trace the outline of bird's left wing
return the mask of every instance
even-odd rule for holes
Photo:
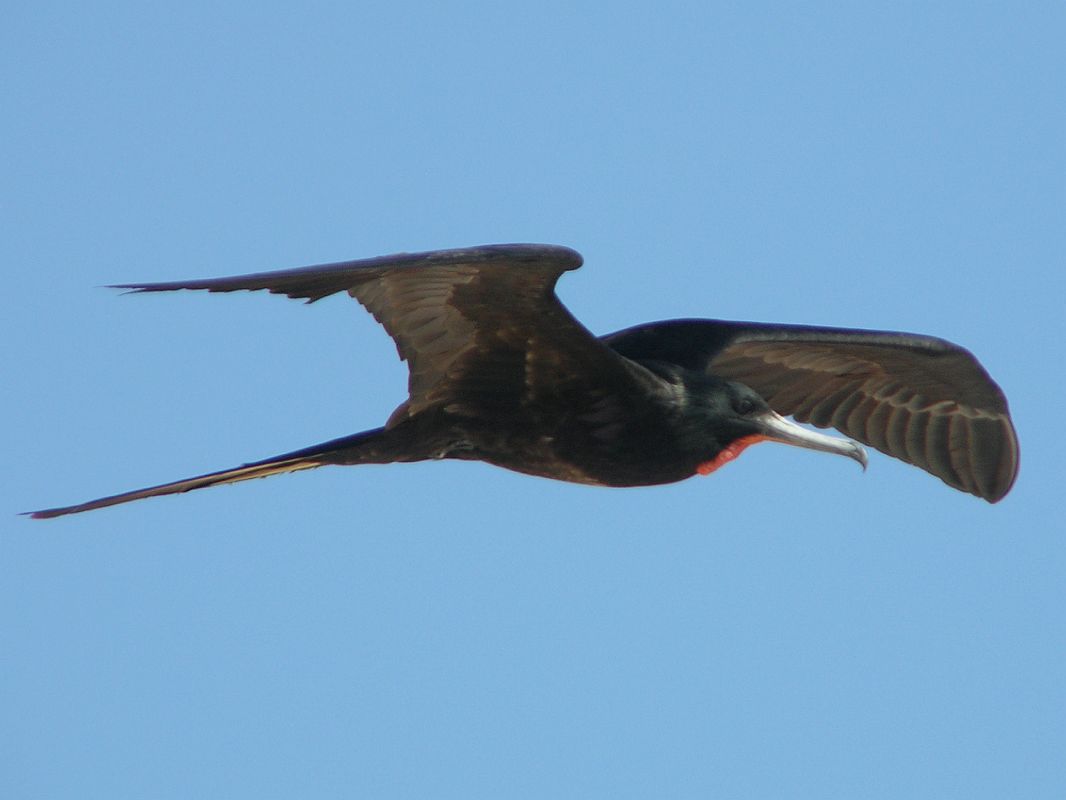
[[[598,382],[605,385],[633,380],[634,368],[587,331],[567,310],[553,293],[558,276],[583,264],[580,254],[566,247],[531,244],[506,244],[396,255],[225,278],[116,286],[143,293],[186,289],[216,291],[263,290],[313,302],[340,291],[348,293],[370,311],[395,341],[400,357],[409,363],[409,398],[399,415],[412,414],[438,403],[447,403],[451,412],[463,414],[511,413],[521,397],[534,402],[537,394],[564,391],[568,382],[576,395]]]
[[[1019,446],[1004,393],[970,352],[942,339],[912,334],[792,325],[779,325],[713,320],[676,320],[638,326],[603,337],[603,341],[627,358],[664,360],[746,384],[760,394],[777,412],[820,427],[831,427],[874,448],[926,470],[955,488],[996,503],[1009,492],[1018,472]]]

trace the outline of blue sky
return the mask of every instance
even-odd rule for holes
[[[16,798],[397,797],[1053,798],[1066,787],[1062,422],[1066,128],[1062,4],[426,3],[196,4],[13,5],[0,32],[3,308],[4,516],[0,544],[0,796]],[[319,470],[37,523],[14,515],[241,463],[380,424],[404,395],[405,372],[387,338],[355,303],[337,297],[309,307],[264,294],[121,296],[103,284],[226,275],[389,253],[507,241],[566,243],[584,253],[587,266],[560,281],[562,300],[597,333],[655,319],[698,316],[909,330],[939,335],[972,348],[1008,393],[1022,443],[1022,473],[1011,496],[993,507],[876,453],[865,475],[851,462],[793,448],[758,446],[716,475],[665,487],[620,491],[565,485],[462,462]]]

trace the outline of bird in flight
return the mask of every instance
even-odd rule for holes
[[[692,319],[651,322],[597,338],[561,304],[553,289],[561,273],[581,267],[583,257],[569,248],[548,245],[508,244],[397,255],[226,278],[114,286],[139,292],[265,290],[310,302],[345,291],[382,323],[409,368],[409,395],[380,427],[229,469],[67,506],[29,512],[33,518],[52,518],[151,497],[327,465],[377,464],[442,459],[479,460],[524,473],[585,484],[624,487],[670,483],[714,471],[756,442],[775,441],[846,456],[866,466],[867,456],[860,442],[930,472],[952,487],[995,503],[1008,494],[1017,474],[1020,452],[1004,394],[970,352],[945,340],[921,335],[822,327]],[[829,436],[797,425],[785,416],[823,428],[833,427],[852,439]]]

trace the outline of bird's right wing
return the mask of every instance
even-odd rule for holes
[[[944,340],[921,335],[836,328],[706,320],[675,320],[638,326],[602,338],[625,357],[665,360],[746,384],[760,394],[777,412],[820,427],[831,427],[874,448],[926,470],[953,487],[995,503],[1007,494],[1017,475],[1020,451],[1004,394],[970,352]]]

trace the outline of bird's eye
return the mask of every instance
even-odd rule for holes
[[[755,404],[752,399],[745,397],[739,399],[735,405],[735,409],[736,413],[742,416],[745,416],[751,413],[755,410]]]

